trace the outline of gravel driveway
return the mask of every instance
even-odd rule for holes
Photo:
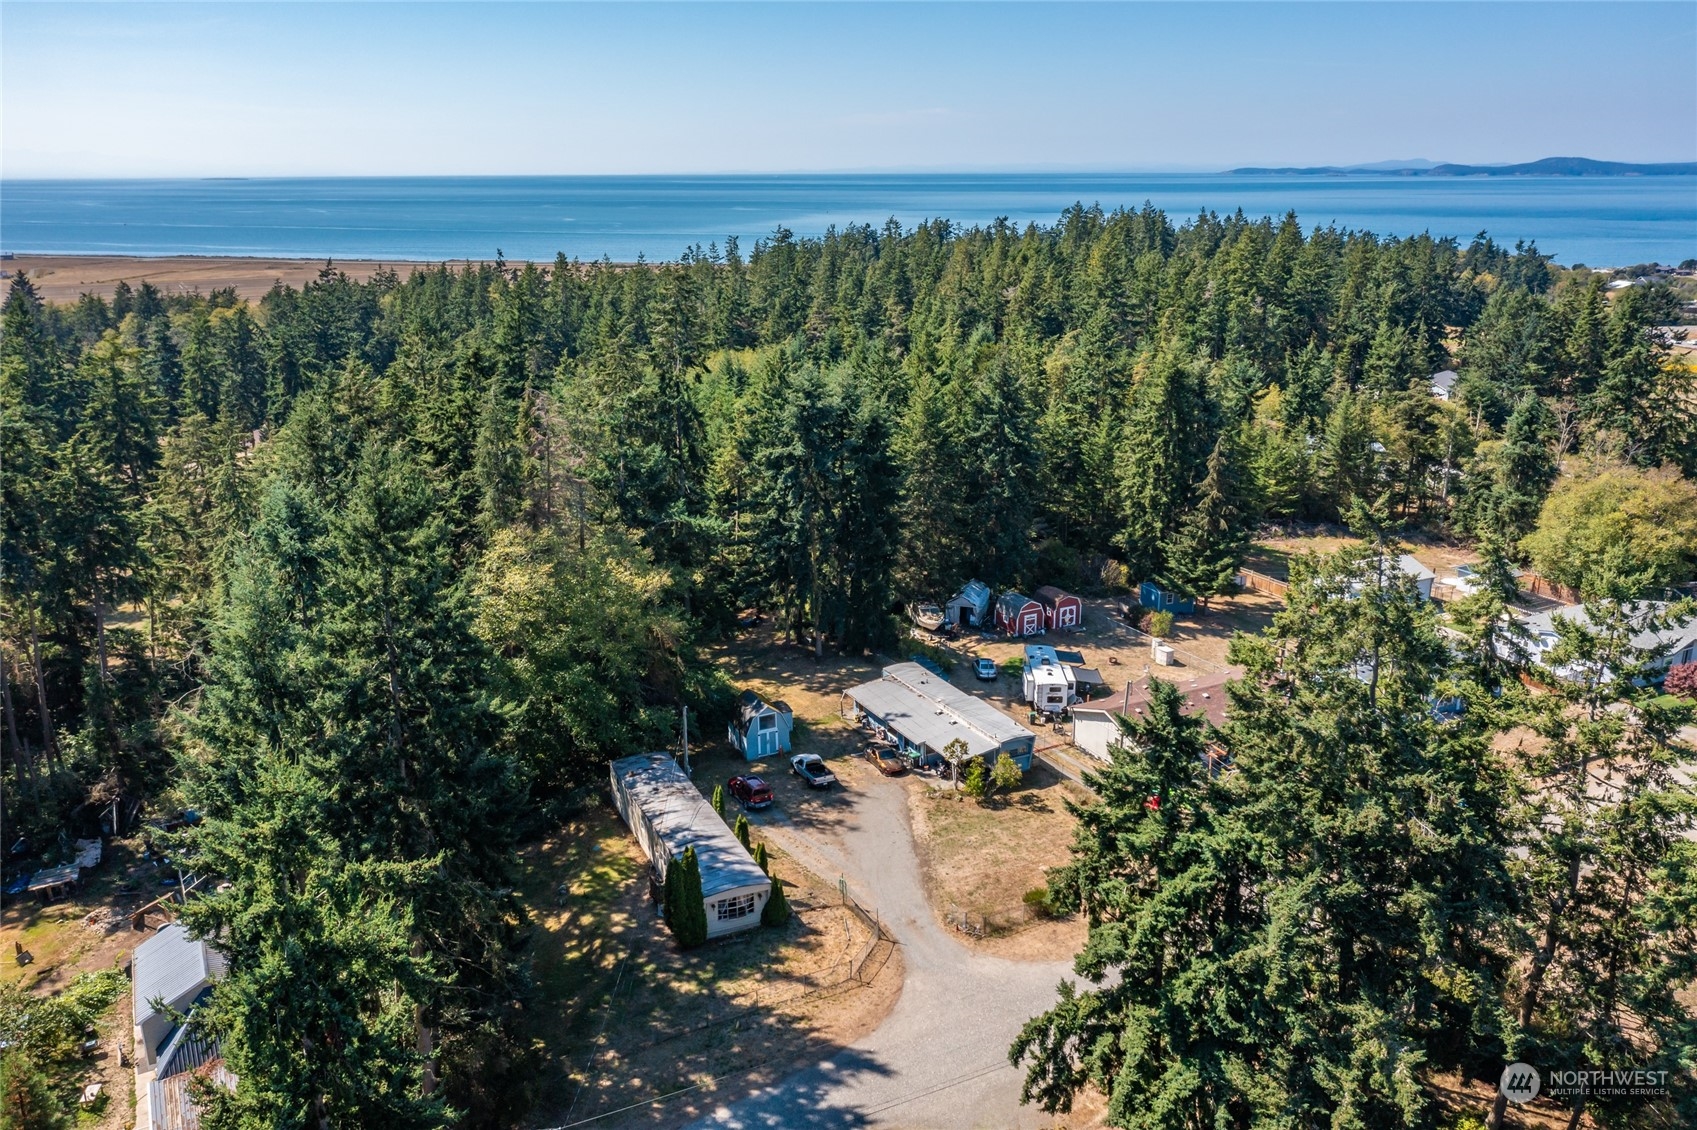
[[[722,1107],[693,1125],[699,1128],[853,1127],[896,1126],[907,1128],[1042,1127],[1050,1118],[1017,1102],[1022,1073],[1007,1064],[1007,1049],[1024,1021],[1054,1003],[1058,981],[1073,974],[1067,962],[1020,963],[974,954],[936,921],[924,892],[909,824],[904,782],[861,773],[830,821],[798,820],[779,810],[761,816],[762,831],[784,850],[824,877],[842,875],[861,904],[876,910],[904,952],[905,976],[901,998],[889,1017],[871,1035],[776,1084],[740,1094],[733,1089]]]

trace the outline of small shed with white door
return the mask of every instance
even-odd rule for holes
[[[1036,588],[1034,596],[1042,607],[1045,627],[1051,630],[1065,630],[1079,627],[1082,623],[1083,613],[1082,602],[1079,597],[1050,584]]]
[[[752,691],[745,691],[739,698],[737,712],[728,728],[728,740],[747,760],[752,761],[789,752],[792,748],[793,712],[787,704],[781,701],[767,703]]]
[[[1044,616],[1042,606],[1036,601],[1020,593],[1011,591],[1005,593],[997,600],[995,611],[997,627],[1006,634],[1018,637],[1036,635],[1044,631]]]
[[[669,753],[657,752],[614,760],[609,768],[616,807],[651,863],[656,881],[663,884],[666,867],[693,846],[700,868],[709,939],[757,926],[770,890],[770,880]]]

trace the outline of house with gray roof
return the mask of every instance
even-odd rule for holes
[[[862,722],[890,736],[904,752],[928,752],[947,757],[945,751],[955,740],[966,744],[965,759],[981,757],[992,763],[1005,751],[1023,771],[1031,768],[1036,735],[987,702],[956,687],[945,678],[916,663],[906,662],[884,667],[880,678],[855,686],[844,693],[843,714],[852,721]]]
[[[709,939],[757,926],[770,890],[770,879],[669,753],[655,752],[614,760],[609,767],[615,805],[649,860],[657,883],[663,883],[666,867],[693,847],[700,868]]]
[[[1636,630],[1631,640],[1631,646],[1645,653],[1652,681],[1658,681],[1669,667],[1697,661],[1697,619],[1689,619],[1663,628],[1643,626]],[[1525,646],[1531,662],[1548,668],[1556,675],[1569,679],[1580,679],[1590,673],[1573,663],[1550,668],[1548,657],[1560,641],[1560,619],[1585,628],[1591,623],[1583,605],[1576,604],[1535,613],[1524,618]],[[1639,624],[1658,616],[1667,608],[1665,602],[1643,602],[1636,618]]]
[[[169,923],[135,948],[132,955],[131,970],[138,1130],[190,1130],[198,1125],[198,1114],[188,1096],[187,1083],[196,1071],[213,1074],[215,1083],[234,1086],[234,1077],[223,1071],[216,1042],[204,1039],[183,1022],[208,995],[225,970],[224,957],[204,940],[193,938],[181,923]]]

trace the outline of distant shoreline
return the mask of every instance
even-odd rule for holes
[[[121,280],[135,288],[145,281],[165,291],[207,293],[232,286],[246,301],[257,301],[277,283],[296,288],[315,280],[327,257],[256,256],[189,254],[151,255],[6,253],[0,263],[7,285],[16,273],[26,273],[42,298],[58,303],[75,302],[84,292],[109,297]],[[433,267],[445,262],[450,268],[487,260],[433,260],[330,258],[335,267],[358,281],[366,281],[381,270],[390,269],[404,276],[415,269]],[[508,260],[521,267],[525,260]]]

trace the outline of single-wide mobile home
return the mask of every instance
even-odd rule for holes
[[[992,763],[1005,752],[1024,770],[1030,770],[1036,735],[987,702],[954,686],[944,677],[914,662],[904,662],[885,667],[880,678],[854,687],[844,693],[843,714],[850,720],[864,723],[890,737],[903,752],[929,752],[948,757],[948,749],[956,740],[966,745],[966,758],[981,757]]]
[[[945,605],[944,615],[948,625],[981,627],[987,622],[991,601],[991,589],[983,582],[973,578]]]
[[[649,860],[656,879],[663,882],[666,866],[693,846],[700,868],[709,939],[757,926],[770,889],[770,880],[668,752],[658,752],[617,759],[609,766],[615,805]]]
[[[1038,602],[1020,593],[1010,591],[1002,595],[997,601],[995,611],[997,627],[1006,634],[1019,637],[1035,635],[1043,631],[1044,623],[1043,608]]]
[[[746,691],[739,698],[737,712],[728,728],[728,741],[750,761],[790,752],[793,715],[791,708],[781,700],[767,703],[752,691]]]
[[[1034,595],[1042,607],[1045,627],[1051,630],[1065,630],[1079,627],[1082,623],[1082,602],[1080,598],[1055,586],[1045,585],[1036,589]]]

